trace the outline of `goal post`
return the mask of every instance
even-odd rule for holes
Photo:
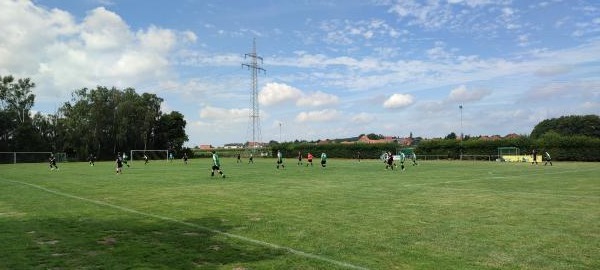
[[[515,162],[523,162],[528,161],[528,157],[529,156],[520,154],[520,149],[516,147],[498,147],[498,161]]]
[[[167,150],[131,150],[130,152],[129,161],[133,162],[135,160],[143,160],[144,155],[147,155],[148,159],[151,160],[161,160],[168,161],[168,155],[169,151]]]
[[[36,163],[47,162],[52,152],[0,152],[0,163],[6,164],[27,163]]]

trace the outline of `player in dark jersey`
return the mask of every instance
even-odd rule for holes
[[[59,169],[56,164],[56,159],[54,155],[52,153],[49,158],[49,166],[51,171],[55,170],[59,170]]]
[[[118,154],[115,163],[116,161],[116,174],[120,174],[122,173],[123,161],[122,157],[119,155]]]

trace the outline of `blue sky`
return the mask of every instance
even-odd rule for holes
[[[73,1],[43,0],[27,1],[0,0],[0,74],[31,78],[37,83],[35,111],[50,113],[70,98],[72,90],[99,85],[134,88],[139,92],[153,92],[164,99],[163,112],[178,111],[185,115],[190,147],[202,144],[222,145],[250,140],[251,74],[241,63],[248,63],[243,54],[251,53],[254,39],[266,73],[258,76],[261,139],[266,142],[350,137],[365,133],[399,136],[443,137],[452,132],[474,136],[483,135],[529,134],[536,123],[548,118],[578,114],[600,114],[600,2],[590,0],[505,1],[479,0],[443,0],[245,1],[149,1],[89,0]]]

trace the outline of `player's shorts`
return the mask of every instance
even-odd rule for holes
[[[323,165],[327,164],[326,163],[326,160],[322,160],[321,163]]]
[[[282,164],[282,160],[278,160],[277,163],[278,164]]]
[[[213,165],[212,168],[212,170],[220,170],[219,166]]]
[[[392,165],[393,164],[393,160],[388,160],[387,163],[388,165]]]

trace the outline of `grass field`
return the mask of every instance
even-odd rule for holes
[[[600,163],[555,163],[553,167],[518,163],[428,161],[402,171],[386,171],[380,161],[329,160],[327,168],[297,166],[295,160],[288,158],[285,170],[276,170],[273,159],[258,159],[255,164],[236,164],[235,159],[224,159],[222,167],[228,178],[209,177],[210,159],[194,159],[187,166],[180,162],[154,161],[146,166],[137,161],[121,175],[114,175],[113,163],[102,162],[91,168],[85,163],[60,163],[60,171],[49,171],[47,164],[0,165],[0,269],[342,269],[600,269]]]

